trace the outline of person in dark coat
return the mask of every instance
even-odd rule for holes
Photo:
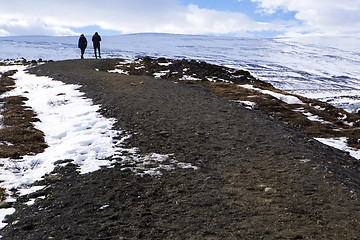
[[[99,34],[97,33],[99,32],[95,32],[95,33],[92,38],[93,46],[94,46],[95,56],[97,60],[97,48],[99,53],[99,58],[101,58],[100,49],[100,44],[101,38]]]
[[[81,34],[79,39],[78,46],[81,50],[81,59],[85,58],[84,57],[85,50],[87,46],[87,40],[85,36],[83,35],[85,34]]]

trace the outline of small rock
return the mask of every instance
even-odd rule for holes
[[[13,226],[15,226],[19,221],[20,220],[16,220],[10,224]]]
[[[307,163],[311,161],[310,159],[301,159],[300,162],[303,163]]]
[[[52,182],[52,183],[54,182],[61,181],[62,177],[61,179],[61,176],[57,175],[46,175],[44,178],[44,180],[48,182]]]
[[[160,131],[162,132],[158,132],[157,135],[164,137],[169,137],[170,135],[170,133],[166,131]]]
[[[275,189],[270,187],[267,187],[264,189],[265,193],[271,194],[276,192],[276,190]]]
[[[99,210],[104,210],[104,209],[109,207],[109,205],[105,205],[101,207],[100,206]]]
[[[67,159],[63,160],[59,160],[54,162],[54,165],[58,165],[72,162],[75,160],[72,159]]]
[[[0,209],[6,208],[10,208],[11,206],[11,204],[7,202],[3,201],[1,201],[0,204]]]
[[[319,220],[317,220],[317,225],[323,225],[325,223],[323,221]]]

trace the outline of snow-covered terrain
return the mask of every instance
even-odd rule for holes
[[[157,34],[134,34],[120,36],[102,37],[102,56],[106,58],[119,58],[132,59],[143,56],[193,59],[250,71],[254,76],[271,83],[277,88],[308,97],[322,100],[343,108],[350,112],[357,112],[360,107],[360,53],[355,46],[360,43],[360,39],[346,39],[346,45],[339,45],[339,39],[259,39],[201,36]],[[54,168],[56,160],[73,159],[79,166],[82,173],[93,171],[102,166],[109,166],[114,162],[126,162],[134,172],[141,174],[161,174],[160,170],[170,170],[176,168],[197,168],[187,164],[177,162],[170,153],[166,155],[152,154],[143,157],[136,153],[136,149],[122,149],[122,141],[128,136],[123,132],[112,131],[113,120],[103,118],[97,111],[100,106],[94,106],[91,100],[84,98],[75,85],[67,85],[46,77],[37,77],[26,73],[23,66],[4,66],[0,68],[0,73],[12,68],[20,70],[13,76],[16,80],[17,88],[5,95],[23,95],[30,99],[27,104],[35,110],[41,122],[36,123],[36,127],[44,132],[49,146],[44,153],[33,156],[26,156],[20,161],[11,161],[1,158],[0,178],[1,186],[7,189],[23,187],[39,179]],[[77,48],[77,37],[60,37],[29,36],[25,37],[12,37],[0,38],[0,59],[23,57],[27,59],[60,60],[79,58],[80,52]],[[351,152],[354,149],[347,149],[344,143],[347,139],[335,139],[331,140],[317,139],[320,141]],[[295,103],[300,99],[277,94],[276,97]],[[93,58],[93,50],[90,44],[86,52],[85,58]],[[14,209],[2,209],[0,215],[10,214]],[[114,136],[122,136],[120,141],[114,142]],[[131,157],[122,155],[123,151],[132,153]],[[352,152],[353,156],[360,156],[359,154]],[[154,168],[145,168],[154,164]],[[89,41],[91,36],[87,36]]]
[[[163,57],[181,59],[194,59],[241,69],[247,69],[254,75],[262,80],[270,82],[276,87],[283,90],[290,90],[294,93],[324,100],[324,94],[331,97],[326,97],[326,101],[352,112],[360,108],[360,74],[360,52],[357,48],[360,44],[360,39],[352,38],[331,38],[273,39],[237,38],[227,37],[160,34],[159,34],[132,34],[127,35],[103,37],[102,46],[102,56],[112,58],[117,57],[131,59],[142,56]],[[78,37],[61,37],[28,36],[24,37],[6,37],[0,38],[0,59],[23,57],[27,59],[61,60],[79,58],[80,51],[77,47]],[[85,57],[93,58],[93,50],[90,43]],[[315,90],[322,90],[319,95],[313,94]],[[87,36],[89,41],[91,36]]]
[[[137,153],[137,148],[125,149],[122,144],[129,136],[123,131],[112,131],[114,120],[102,117],[98,112],[99,106],[93,104],[91,100],[84,97],[82,93],[78,90],[79,86],[65,84],[47,77],[40,77],[26,73],[26,67],[21,65],[0,66],[0,73],[15,69],[19,71],[11,77],[16,79],[16,88],[2,95],[2,97],[13,96],[24,96],[28,98],[26,105],[31,107],[36,113],[40,121],[35,123],[35,127],[45,133],[45,140],[48,146],[43,153],[24,156],[22,159],[0,159],[0,187],[8,190],[15,189],[22,194],[27,194],[33,191],[40,190],[38,186],[29,189],[29,185],[42,178],[46,174],[51,172],[57,166],[71,162],[79,166],[79,170],[82,174],[98,170],[101,166],[110,167],[115,162],[126,165],[125,169],[129,169],[138,175],[161,175],[163,171],[168,171],[179,168],[198,169],[190,164],[178,162],[172,154],[164,155],[153,153],[143,156]],[[0,229],[6,225],[1,222],[5,215],[11,214],[15,209],[0,209]],[[8,197],[8,202],[17,200]]]

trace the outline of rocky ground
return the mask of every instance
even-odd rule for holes
[[[25,105],[26,98],[21,96],[9,96],[5,97],[1,97],[0,100],[2,106],[1,113],[2,116],[1,121],[2,126],[7,126],[0,128],[0,158],[8,158],[17,159],[24,155],[32,153],[33,154],[42,152],[48,146],[43,142],[45,141],[43,133],[34,127],[33,123],[40,120],[36,118],[36,114],[30,108]],[[2,74],[0,78],[0,94],[4,93],[13,89],[15,85],[15,80],[11,77],[17,71],[9,71]]]
[[[321,144],[290,124],[286,124],[277,117],[267,115],[260,111],[249,110],[232,101],[214,95],[212,90],[180,82],[171,76],[166,79],[155,79],[148,74],[126,75],[106,72],[120,60],[72,60],[44,64],[32,69],[32,73],[50,76],[58,80],[82,85],[81,90],[97,104],[102,104],[102,114],[116,119],[115,128],[126,130],[133,135],[126,144],[138,148],[142,154],[157,153],[166,154],[173,153],[176,160],[193,164],[199,169],[181,169],[167,172],[158,177],[136,175],[119,165],[84,175],[76,173],[76,166],[69,164],[65,167],[57,167],[53,173],[37,184],[48,186],[42,190],[19,199],[15,205],[17,212],[7,218],[9,225],[0,232],[4,239],[360,239],[360,204],[358,194],[360,188],[359,163],[347,154]],[[31,197],[39,197],[33,206],[21,204]],[[257,81],[243,71],[243,81]]]

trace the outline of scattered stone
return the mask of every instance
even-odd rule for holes
[[[69,172],[69,164],[59,169],[65,174],[63,180],[51,185],[51,196],[31,207],[20,207],[8,220],[22,219],[16,232],[9,226],[2,230],[1,235],[6,239],[44,239],[44,235],[76,239],[118,239],[120,235],[126,239],[180,239],[184,238],[203,239],[250,239],[254,238],[279,239],[310,238],[327,239],[331,236],[338,236],[350,239],[359,239],[359,230],[353,227],[358,223],[358,200],[350,199],[340,182],[344,182],[357,191],[359,185],[353,168],[337,168],[336,163],[329,166],[335,174],[330,183],[321,176],[323,161],[333,161],[339,158],[339,151],[321,148],[319,143],[308,144],[302,133],[279,124],[277,119],[271,120],[262,113],[245,110],[237,106],[191,86],[150,79],[137,93],[129,83],[138,77],[110,75],[108,79],[99,82],[99,73],[95,71],[81,73],[83,69],[94,69],[94,60],[58,62],[39,66],[46,72],[53,66],[56,73],[60,71],[67,75],[64,81],[83,84],[87,94],[94,97],[98,103],[110,110],[111,116],[118,120],[116,127],[123,127],[137,133],[127,140],[128,145],[139,146],[142,153],[171,151],[179,159],[193,163],[201,160],[203,167],[198,171],[187,171],[181,168],[176,172],[165,172],[162,177],[138,176],[129,171],[121,171],[121,165],[88,174],[78,175],[75,165]],[[299,164],[300,159],[312,159],[319,167],[313,170],[311,164]],[[156,130],[171,132],[167,138],[157,136]],[[224,147],[223,152],[213,149],[216,145]],[[109,208],[99,211],[104,204],[111,204]],[[316,224],[319,218],[324,219],[323,225]],[[99,98],[99,89],[107,93]],[[290,134],[294,138],[281,138],[285,134]],[[305,194],[313,189],[319,190],[310,195]],[[276,190],[280,195],[265,194]],[[224,108],[234,110],[226,112],[219,112]],[[207,131],[208,135],[194,134]],[[281,154],[273,154],[276,148]],[[252,151],[244,151],[248,146]]]
[[[61,181],[62,179],[62,177],[58,175],[46,175],[45,177],[44,175],[44,180],[47,182],[53,183],[54,182]]]
[[[276,193],[276,189],[270,187],[266,187],[264,190],[265,193],[271,194]]]
[[[71,159],[66,159],[64,160],[59,160],[55,162],[54,161],[54,165],[58,165],[72,162],[75,160]]]
[[[11,206],[11,204],[7,202],[3,201],[1,201],[0,204],[0,209],[6,208],[10,208]]]

